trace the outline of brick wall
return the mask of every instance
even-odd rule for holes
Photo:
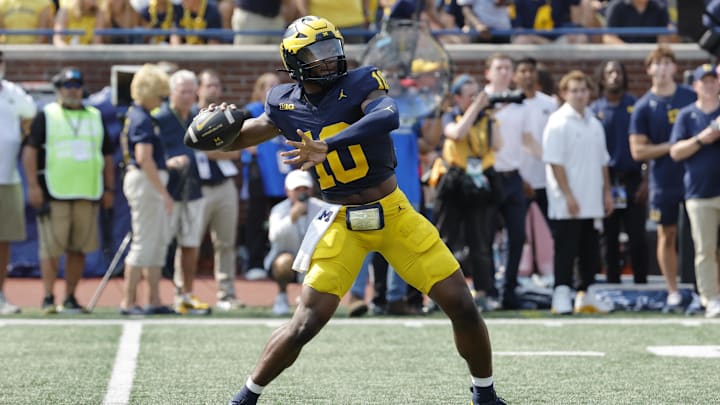
[[[81,68],[86,76],[87,87],[92,92],[109,84],[111,66],[116,64],[133,65],[149,62],[168,61],[176,63],[181,67],[195,71],[211,68],[219,71],[226,86],[227,100],[242,104],[248,101],[255,78],[265,72],[282,68],[277,46],[250,46],[244,47],[222,46],[188,47],[114,46],[97,46],[69,49],[58,49],[51,46],[25,46],[2,47],[6,62],[6,78],[12,81],[46,81],[63,66],[73,65]],[[554,44],[546,46],[523,46],[463,45],[449,46],[448,50],[455,65],[455,72],[481,76],[484,68],[483,60],[496,51],[506,53],[515,58],[530,56],[536,58],[548,67],[556,81],[565,73],[573,68],[592,74],[601,61],[612,58],[623,60],[628,69],[631,92],[637,95],[644,93],[649,85],[643,62],[645,55],[655,47],[651,45],[633,45],[617,46],[595,45],[575,46]],[[708,56],[693,44],[681,44],[673,47],[677,55],[679,68],[678,81],[683,69],[690,69],[708,61]],[[350,45],[347,52],[351,59],[359,59],[363,50],[362,46]]]
[[[240,104],[248,103],[255,78],[265,72],[282,68],[277,46],[252,46],[244,47],[222,46],[187,47],[109,46],[97,46],[67,49],[58,49],[51,46],[23,46],[9,47],[1,47],[6,63],[6,78],[11,81],[30,82],[47,81],[62,67],[71,65],[79,67],[84,73],[88,90],[92,92],[99,90],[110,83],[111,65],[136,65],[148,62],[169,61],[196,72],[208,68],[216,69],[221,74],[226,90],[226,100]],[[598,45],[579,46],[553,45],[538,47],[522,46],[459,45],[447,47],[458,73],[469,73],[481,78],[484,68],[483,60],[496,51],[505,53],[514,58],[529,56],[535,58],[547,66],[556,82],[569,70],[577,68],[591,75],[602,60],[619,59],[626,64],[631,92],[638,96],[644,93],[649,86],[643,62],[646,54],[653,49],[652,45],[630,45],[621,47]],[[679,81],[683,69],[691,69],[708,60],[707,55],[691,44],[673,46],[678,60]],[[212,262],[210,245],[207,239],[201,251],[200,274],[210,275]],[[348,46],[348,56],[352,59],[360,59],[364,48],[356,46]],[[244,223],[247,205],[241,204],[240,224]],[[242,243],[244,236],[239,234],[237,243]]]

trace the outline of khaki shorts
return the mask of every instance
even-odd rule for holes
[[[10,184],[8,185],[0,185],[0,218],[2,218],[2,226],[0,226],[0,242],[21,241],[26,239],[25,220],[25,215],[22,184]]]
[[[168,227],[170,218],[165,209],[162,195],[156,191],[142,171],[135,169],[127,172],[124,178],[123,189],[130,208],[133,237],[129,252],[126,258],[126,263],[134,267],[162,267],[165,263],[169,232]],[[163,185],[168,182],[168,171],[159,171],[158,175]]]
[[[66,252],[90,253],[98,248],[98,217],[99,203],[86,200],[76,200],[66,201],[50,200],[50,211],[48,215],[38,216],[39,255],[41,259],[61,257]]]
[[[205,198],[202,198],[185,202],[174,201],[173,210],[170,220],[170,241],[174,237],[179,247],[200,247],[204,233],[202,218],[205,205]]]

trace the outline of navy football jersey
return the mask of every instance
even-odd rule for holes
[[[279,128],[286,138],[295,141],[301,140],[295,130],[300,129],[313,139],[320,140],[332,137],[364,116],[360,106],[370,93],[376,90],[388,90],[388,85],[375,67],[362,67],[351,71],[332,86],[316,104],[312,104],[304,94],[301,83],[283,84],[273,87],[267,95],[265,111],[270,120]],[[390,133],[368,133],[359,144],[348,146],[329,152],[325,161],[315,166],[312,171],[320,186],[324,199],[337,200],[342,197],[357,193],[362,189],[375,186],[393,175],[396,164],[396,158]]]
[[[669,142],[672,128],[680,109],[696,101],[696,95],[690,88],[678,85],[674,94],[669,97],[661,97],[649,91],[635,103],[630,123],[630,134],[645,134],[651,143],[656,144]],[[652,202],[659,203],[667,198],[674,199],[683,198],[683,177],[684,169],[681,163],[673,161],[669,154],[650,161],[649,189]]]

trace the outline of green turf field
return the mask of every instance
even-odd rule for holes
[[[0,318],[0,404],[102,404],[108,392],[129,391],[129,400],[112,402],[119,404],[225,404],[249,373],[267,337],[283,319],[184,318],[176,317],[146,320],[109,319],[76,317],[36,319],[13,316]],[[613,316],[605,318],[574,318],[511,319],[494,317],[488,321],[494,348],[495,377],[497,392],[512,404],[720,404],[720,321],[678,316],[626,317]],[[464,364],[454,350],[449,323],[440,317],[407,319],[371,318],[354,321],[338,317],[306,348],[297,362],[264,391],[261,404],[469,404],[469,377]],[[695,357],[667,357],[650,353],[649,346],[696,346]],[[111,375],[131,363],[135,373],[125,374],[131,385],[111,384]],[[124,329],[127,337],[136,332],[140,346],[120,342]],[[138,349],[136,363],[128,355],[116,362],[119,347],[126,354]],[[669,353],[680,354],[682,349],[675,347]]]

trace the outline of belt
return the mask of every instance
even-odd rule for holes
[[[230,179],[228,178],[221,178],[223,179],[215,180],[203,180],[201,184],[202,186],[213,187],[219,186],[224,184]]]
[[[512,177],[518,175],[519,175],[519,171],[516,169],[508,171],[497,171],[498,174],[504,177]]]

